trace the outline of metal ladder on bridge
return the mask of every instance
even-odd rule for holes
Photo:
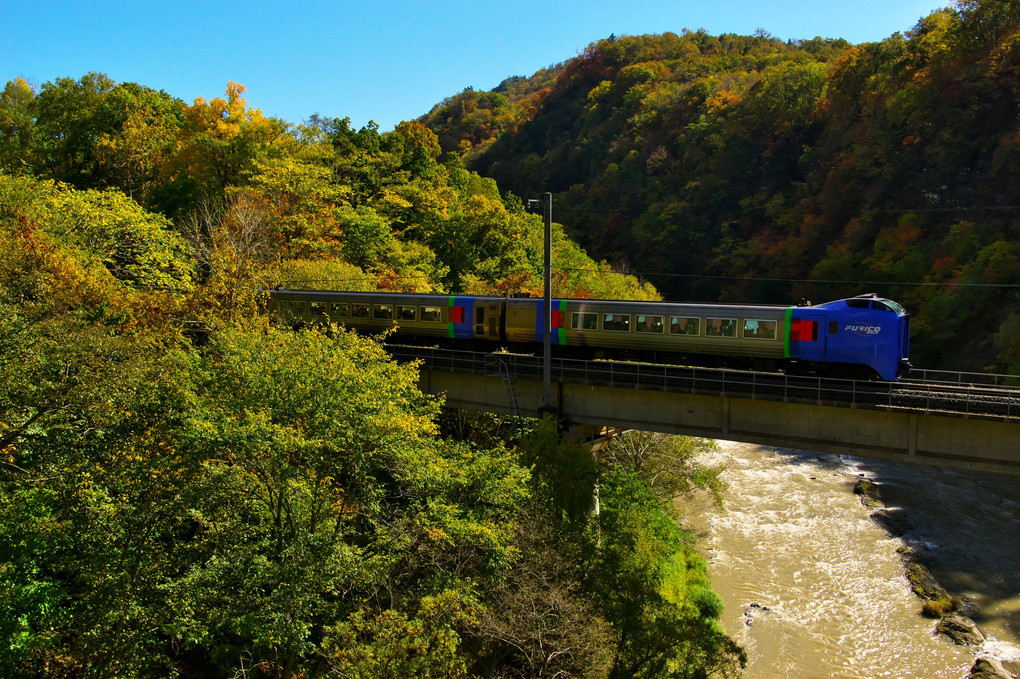
[[[517,388],[519,384],[519,378],[510,372],[510,367],[505,359],[497,358],[498,373],[503,384],[505,397],[506,398],[510,415],[515,418],[520,418],[517,393]]]

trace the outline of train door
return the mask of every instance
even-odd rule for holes
[[[500,315],[500,305],[495,303],[487,306],[486,308],[488,328],[487,338],[495,340],[500,339],[499,323]]]
[[[474,315],[474,332],[476,338],[499,339],[499,306],[496,304],[486,304],[480,300],[476,300]]]

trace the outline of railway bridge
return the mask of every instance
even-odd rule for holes
[[[557,414],[563,423],[646,430],[1004,474],[1020,474],[1020,388],[1014,378],[973,374],[921,372],[921,378],[892,383],[859,381],[641,363],[554,359],[552,369]],[[398,360],[420,360],[420,387],[425,393],[444,394],[449,407],[534,417],[540,414],[543,390],[541,357],[517,354],[489,353],[390,345],[389,352]]]

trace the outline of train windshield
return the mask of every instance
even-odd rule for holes
[[[874,301],[874,308],[892,311],[900,315],[904,314],[905,312],[904,308],[897,303],[891,300],[884,299]]]

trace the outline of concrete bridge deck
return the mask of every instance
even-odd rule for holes
[[[1020,389],[971,385],[878,383],[647,364],[555,360],[553,393],[559,416],[564,423],[602,425],[705,437],[996,473],[1020,474]],[[420,387],[427,393],[444,394],[449,407],[531,416],[539,415],[543,389],[540,357],[395,347],[390,350],[399,360],[422,360]]]

